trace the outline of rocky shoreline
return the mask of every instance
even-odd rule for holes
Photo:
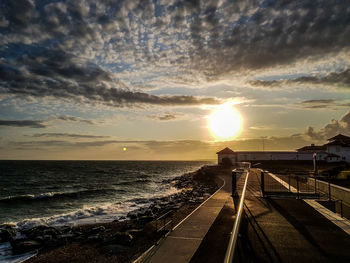
[[[162,237],[167,230],[157,231],[157,229],[161,223],[156,219],[165,214],[171,215],[173,225],[177,224],[189,213],[213,193],[215,192],[218,187],[217,181],[211,168],[205,166],[194,172],[186,174],[168,181],[171,185],[181,190],[180,192],[169,196],[147,200],[147,205],[141,208],[129,212],[127,216],[116,219],[114,222],[107,223],[83,225],[76,227],[65,226],[59,227],[55,227],[44,225],[37,226],[29,229],[24,229],[17,231],[10,225],[4,225],[0,226],[0,244],[6,242],[10,243],[14,254],[22,254],[28,252],[38,250],[38,255],[25,262],[108,262],[130,262]],[[142,204],[145,200],[141,199],[135,201]]]

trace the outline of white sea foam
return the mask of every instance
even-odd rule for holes
[[[116,203],[108,203],[90,206],[85,206],[81,209],[71,212],[47,217],[33,218],[23,220],[19,222],[8,222],[15,224],[17,228],[31,228],[35,226],[43,224],[53,226],[61,226],[66,225],[75,226],[85,224],[110,222],[128,214],[131,211],[150,205],[148,199],[159,198],[175,194],[182,191],[178,189],[171,186],[166,192],[152,194],[152,193],[143,194],[142,196],[138,196],[133,199],[122,202]]]

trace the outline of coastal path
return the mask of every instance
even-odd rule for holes
[[[177,225],[173,229],[169,234],[152,252],[151,256],[145,261],[152,263],[176,263],[189,262],[196,251],[220,212],[225,207],[227,207],[229,211],[233,212],[233,201],[231,197],[232,192],[231,179],[232,176],[229,170],[219,172],[218,176],[223,182],[221,188]],[[226,231],[226,239],[228,240],[229,236],[229,232]],[[232,225],[234,219],[231,216]],[[224,251],[227,249],[224,246]]]
[[[236,254],[237,261],[244,262],[350,262],[350,235],[324,216],[313,207],[308,204],[311,200],[306,200],[291,198],[262,198],[260,190],[260,171],[257,169],[251,169],[245,201],[245,219],[242,223],[241,227],[239,244]],[[238,183],[237,189],[243,189],[243,177]]]

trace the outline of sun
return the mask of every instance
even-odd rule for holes
[[[208,117],[208,127],[215,139],[220,140],[227,140],[235,138],[240,132],[242,128],[242,118],[240,114],[237,110],[232,107],[232,104],[226,103],[228,104],[223,104],[217,107]]]

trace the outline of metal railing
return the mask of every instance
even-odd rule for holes
[[[172,210],[170,210],[156,219],[155,222],[156,232],[159,232],[163,230],[166,230],[166,228],[170,223],[170,227],[169,232],[173,228],[174,214]],[[159,225],[163,225],[161,226],[160,226],[158,229],[158,222],[164,223]]]
[[[247,166],[242,166],[245,168],[246,176],[244,186],[241,195],[239,205],[234,224],[233,228],[229,242],[226,252],[225,258],[224,261],[225,263],[229,263],[233,262],[235,250],[236,248],[239,230],[242,217],[243,210],[244,210],[243,206],[244,206],[245,195],[250,169],[250,163],[243,163]]]
[[[274,174],[267,171],[260,170],[261,172],[261,192],[263,197],[293,198],[302,199],[311,199],[315,200],[333,212],[338,214],[342,217],[350,219],[350,207],[347,202],[342,199],[350,200],[347,194],[348,190],[330,183],[329,176],[313,176],[304,173],[294,174],[288,173],[290,174],[278,173]]]

